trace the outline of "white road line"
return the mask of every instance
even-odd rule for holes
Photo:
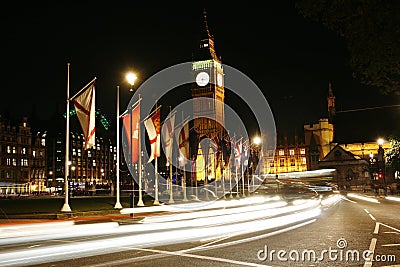
[[[400,229],[395,228],[391,226],[381,223],[380,224],[386,227],[396,231],[399,232],[400,232]]]
[[[376,222],[374,232],[372,233],[377,234],[378,234],[379,230],[379,227],[380,223],[378,222]]]
[[[376,238],[372,238],[371,241],[369,248],[369,250],[371,253],[367,259],[366,260],[364,264],[364,267],[370,267],[372,266],[372,262],[375,248],[377,240]]]
[[[363,210],[369,215],[372,220],[376,221],[375,217],[366,209]]]
[[[400,246],[400,244],[385,244],[380,246],[386,247],[399,246]]]

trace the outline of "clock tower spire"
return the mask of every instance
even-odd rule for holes
[[[194,121],[194,127],[200,136],[205,136],[212,138],[216,135],[221,138],[224,124],[224,78],[223,67],[221,63],[221,59],[216,54],[214,42],[214,38],[209,30],[206,10],[203,11],[204,24],[203,33],[200,40],[200,46],[195,59],[192,64],[192,70],[195,82],[192,87],[193,109],[195,118]]]

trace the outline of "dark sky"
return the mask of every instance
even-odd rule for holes
[[[203,27],[203,9],[206,8],[209,27],[214,37],[217,54],[222,57],[222,62],[241,71],[251,78],[264,93],[274,114],[277,127],[280,131],[291,131],[307,123],[317,122],[319,118],[326,116],[326,99],[329,81],[332,85],[338,110],[358,109],[399,104],[399,97],[381,95],[377,89],[362,85],[352,77],[346,45],[342,39],[319,24],[307,21],[297,12],[293,1],[273,1],[257,4],[243,3],[190,1],[180,5],[171,4],[141,6],[135,1],[87,1],[77,4],[51,1],[47,3],[17,4],[1,11],[1,39],[3,68],[1,82],[0,112],[8,111],[15,117],[31,114],[32,106],[36,106],[38,116],[43,119],[49,118],[57,107],[65,110],[67,74],[67,63],[70,62],[70,95],[74,94],[96,76],[96,106],[110,118],[114,119],[116,86],[121,85],[121,110],[127,104],[129,97],[129,86],[125,81],[124,74],[131,69],[139,75],[138,85],[163,68],[179,63],[191,61],[193,53],[198,46]],[[399,130],[400,108],[382,108],[375,111],[360,111],[337,114],[338,134],[349,134],[371,139],[383,134]],[[391,122],[384,122],[390,116]]]

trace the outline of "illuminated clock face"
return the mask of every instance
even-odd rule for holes
[[[223,81],[222,74],[218,73],[217,76],[217,84],[218,86],[222,86],[223,85]]]
[[[201,72],[197,74],[196,79],[196,83],[200,86],[204,86],[208,84],[210,79],[208,73],[204,72]]]

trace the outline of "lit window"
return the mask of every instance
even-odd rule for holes
[[[81,149],[78,149],[78,155],[80,158],[81,154]]]
[[[291,166],[295,166],[295,162],[294,158],[291,158]]]
[[[13,154],[16,154],[16,147],[13,147],[12,152],[13,150]]]
[[[290,149],[289,152],[290,156],[294,156],[295,152],[294,153],[294,149]]]
[[[12,159],[12,164],[13,166],[17,166],[17,161],[14,157],[14,159]]]
[[[302,157],[301,160],[303,165],[306,165],[306,157]]]
[[[21,154],[25,155],[26,153],[26,149],[24,146],[21,151]]]
[[[9,153],[10,155],[11,151],[11,147],[9,146],[7,146],[7,153]]]
[[[279,156],[284,156],[284,150],[279,150]]]
[[[6,163],[7,161],[7,166],[10,166],[11,164],[11,159],[9,158],[7,158]]]
[[[26,122],[23,122],[23,127],[26,127],[27,126]]]
[[[32,152],[33,157],[36,157],[36,151],[34,149]]]
[[[45,138],[42,138],[41,140],[41,144],[42,146],[46,146]]]
[[[285,166],[285,162],[284,159],[280,159],[280,165],[281,167]]]
[[[305,148],[301,148],[300,150],[300,154],[303,155],[305,155]]]

